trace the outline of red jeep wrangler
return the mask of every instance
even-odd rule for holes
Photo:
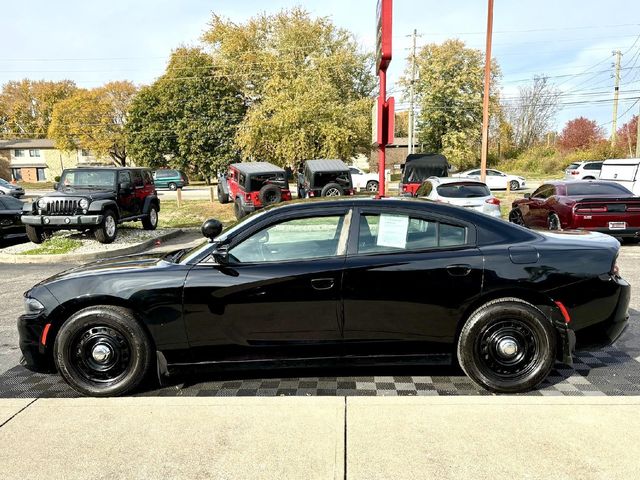
[[[291,200],[291,194],[287,180],[285,170],[267,162],[249,162],[230,164],[228,173],[218,178],[218,199],[222,204],[234,201],[234,211],[236,218],[240,219],[249,213],[266,206],[278,203],[282,201]]]

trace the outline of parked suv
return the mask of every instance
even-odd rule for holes
[[[340,160],[324,159],[317,159],[305,161],[302,185],[303,190],[308,197],[353,195],[354,193],[352,180],[349,166]]]
[[[66,229],[92,230],[97,240],[102,243],[112,243],[117,235],[117,225],[129,221],[141,221],[145,230],[153,230],[157,227],[160,204],[150,169],[139,168],[101,168],[87,168],[65,169],[62,173],[59,183],[54,184],[55,191],[26,204],[23,210],[22,221],[25,225],[28,238],[35,243],[42,243],[50,231]]]
[[[291,194],[286,178],[285,170],[267,162],[248,162],[231,164],[227,173],[218,179],[218,200],[223,204],[232,201],[234,205],[234,213],[237,219],[240,219],[249,213],[266,206],[275,204],[282,201],[291,200]]]
[[[174,191],[185,186],[189,185],[189,180],[185,173],[181,171],[172,169],[161,169],[153,172],[153,176],[156,188],[167,188]]]
[[[378,173],[366,173],[360,169],[351,165],[349,168],[354,188],[365,189],[370,192],[377,192],[379,188],[379,177]]]
[[[603,161],[586,161],[584,162],[575,162],[569,165],[565,171],[565,180],[594,180],[599,178],[603,163]]]

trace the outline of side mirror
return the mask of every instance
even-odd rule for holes
[[[123,182],[119,184],[119,188],[122,193],[130,193],[132,190],[132,186],[130,182]]]
[[[60,186],[59,182],[55,182],[53,185],[54,190],[58,190],[59,186]]]
[[[525,193],[524,196],[525,199],[529,199],[531,198],[531,194],[529,193]]]
[[[207,220],[202,224],[201,231],[204,237],[208,238],[211,243],[222,231],[223,227],[222,223],[218,220],[213,218]]]

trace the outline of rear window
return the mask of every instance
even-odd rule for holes
[[[491,195],[489,188],[485,185],[480,184],[460,183],[451,183],[439,186],[436,189],[438,194],[443,197],[454,198],[473,198],[489,196]]]
[[[571,163],[567,168],[567,170],[572,170],[577,169],[580,165],[580,163]]]
[[[567,195],[570,196],[619,195],[632,195],[632,192],[620,185],[613,183],[604,184],[606,183],[597,184],[590,183],[581,183],[575,184],[567,185]]]
[[[265,182],[269,181],[278,183],[281,187],[285,187],[285,176],[284,172],[277,172],[273,173],[261,174],[254,175],[250,177],[250,185],[249,187],[250,191],[258,191],[264,186]],[[241,176],[241,182],[243,185],[245,181],[243,176]]]

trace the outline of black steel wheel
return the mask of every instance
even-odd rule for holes
[[[63,324],[55,339],[54,348],[54,359],[57,367],[66,382],[77,391],[85,395],[96,396],[113,396],[122,395],[131,391],[140,383],[149,371],[152,361],[151,343],[145,330],[128,309],[110,306],[97,306],[84,309],[76,313]]]
[[[467,375],[482,387],[495,392],[504,393],[514,393],[527,391],[535,387],[547,377],[554,363],[556,346],[556,333],[551,323],[536,306],[515,298],[507,298],[491,301],[472,314],[462,329],[458,344],[458,358],[461,366]]]

